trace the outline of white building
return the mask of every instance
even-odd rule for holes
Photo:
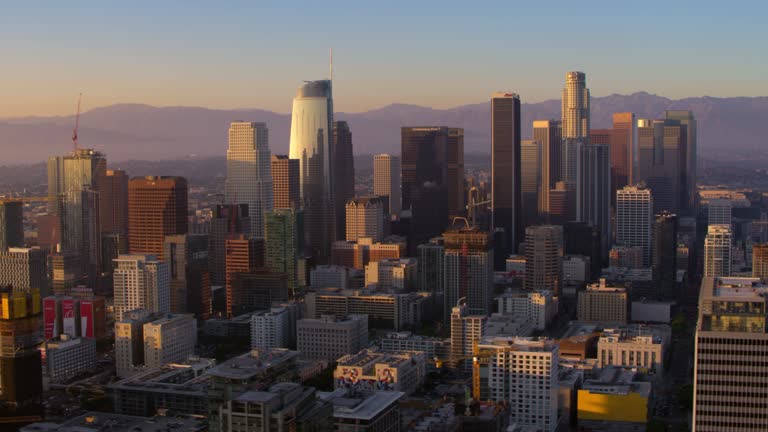
[[[251,317],[251,349],[259,349],[288,348],[291,338],[291,329],[295,327],[295,318],[292,326],[292,315],[288,309],[284,307],[273,307],[271,310],[254,313]]]
[[[250,233],[256,237],[263,237],[264,215],[273,209],[273,189],[271,171],[271,160],[268,137],[269,131],[265,123],[259,123],[240,121],[230,123],[229,134],[229,144],[227,152],[227,174],[225,196],[226,204],[247,204],[251,226]]]
[[[731,260],[732,234],[730,225],[710,225],[705,240],[704,277],[716,277],[729,276],[731,273]]]
[[[558,309],[558,300],[553,295],[552,291],[544,290],[531,292],[525,291],[515,291],[509,290],[497,298],[498,311],[503,314],[509,314],[518,317],[522,317],[533,322],[535,330],[544,330],[549,323],[553,320],[557,313]]]
[[[389,291],[407,292],[416,290],[417,286],[417,263],[415,258],[404,258],[398,259],[388,258],[376,261],[371,261],[365,268],[365,286],[376,285],[377,289]]]
[[[633,186],[627,186],[622,189],[616,191],[616,244],[629,247],[636,246],[641,248],[642,254],[642,267],[649,267],[651,263],[652,228],[653,218],[653,201],[650,189]]]
[[[318,319],[302,319],[297,322],[297,346],[301,356],[307,359],[319,359],[333,361],[344,355],[358,352],[368,345],[368,317],[364,315],[349,315],[345,318],[339,318],[329,315],[325,315]]]
[[[374,195],[381,197],[384,201],[387,212],[391,215],[399,215],[401,210],[401,161],[399,157],[394,156],[387,154],[376,154],[374,158]]]
[[[153,255],[120,255],[114,260],[115,266],[113,274],[113,285],[115,320],[120,321],[125,313],[137,309],[144,309],[152,313],[170,313],[170,278],[168,265],[160,261]]]
[[[171,315],[143,325],[144,355],[144,368],[158,368],[165,364],[183,361],[193,354],[197,339],[197,323],[193,315]]]
[[[95,339],[89,338],[79,338],[71,339],[66,335],[61,335],[60,340],[46,342],[45,351],[45,371],[51,383],[60,383],[72,378],[84,371],[95,368],[96,364],[96,348]]]
[[[644,325],[632,325],[624,327],[604,330],[598,341],[598,367],[603,368],[609,366],[616,366],[634,368],[642,368],[662,375],[664,370],[664,360],[671,337],[671,330],[669,326],[663,325],[648,326]]]
[[[330,288],[334,288],[347,289],[349,286],[349,277],[350,269],[346,267],[333,265],[318,265],[311,270],[310,275],[310,284],[313,289]]]
[[[591,265],[591,260],[589,257],[581,255],[565,255],[562,262],[563,270],[563,279],[564,283],[581,284],[589,280]]]

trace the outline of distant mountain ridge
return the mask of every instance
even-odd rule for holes
[[[81,115],[80,141],[82,146],[103,151],[111,161],[172,159],[176,158],[222,156],[226,153],[228,124],[235,120],[266,122],[270,130],[270,146],[273,153],[288,153],[290,115],[257,109],[223,110],[198,107],[157,107],[140,104],[117,104],[87,111]],[[592,128],[610,127],[612,112],[632,111],[640,118],[661,118],[667,109],[692,109],[699,123],[699,147],[701,157],[720,158],[750,157],[766,153],[764,126],[768,118],[768,97],[738,97],[728,98],[698,97],[675,100],[643,92],[628,95],[615,94],[591,99]],[[465,153],[490,153],[490,103],[484,102],[447,109],[440,109],[408,104],[393,104],[359,113],[336,113],[336,119],[348,121],[352,131],[355,154],[367,154],[386,152],[400,153],[400,126],[444,125],[465,128]],[[73,116],[0,118],[0,165],[41,162],[51,155],[63,154],[70,150]],[[560,118],[560,101],[555,99],[536,103],[522,103],[523,137],[530,137],[532,120]]]

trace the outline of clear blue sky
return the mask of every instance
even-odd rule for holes
[[[690,96],[768,96],[768,83],[762,75],[768,68],[768,1],[544,1],[429,1],[220,1],[71,1],[0,0],[0,116],[71,114],[78,91],[85,92],[84,109],[122,102],[226,108],[255,107],[287,112],[296,88],[304,81],[328,76],[328,48],[334,47],[335,102],[337,111],[359,111],[397,102],[443,107],[484,101],[492,91],[507,90],[519,92],[525,102],[559,97],[566,70],[584,70],[594,96],[643,90],[675,98]]]

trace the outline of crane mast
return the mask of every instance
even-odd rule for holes
[[[73,145],[73,149],[76,153],[78,149],[78,134],[80,114],[81,102],[82,97],[82,93],[80,93],[78,99],[76,114],[74,127],[72,137]]]

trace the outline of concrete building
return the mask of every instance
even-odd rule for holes
[[[444,310],[449,310],[462,298],[466,298],[466,303],[471,314],[488,315],[491,310],[492,301],[494,257],[493,241],[489,234],[476,228],[462,228],[448,231],[442,235],[445,241],[444,281],[445,285]]]
[[[552,291],[544,290],[531,292],[527,291],[516,291],[508,290],[503,294],[496,298],[499,312],[503,314],[507,314],[527,320],[531,321],[537,330],[544,330],[550,324],[557,314],[559,302],[554,296]]]
[[[387,334],[385,338],[380,339],[380,348],[382,352],[387,352],[394,353],[406,351],[417,351],[425,353],[428,368],[434,367],[431,360],[437,359],[441,364],[449,359],[451,347],[451,338],[445,339],[415,335],[410,332],[393,332]]]
[[[144,324],[152,321],[156,316],[144,309],[138,309],[124,313],[119,321],[115,322],[115,356],[116,376],[123,378],[135,373],[144,361],[144,335],[143,337]]]
[[[281,307],[274,307],[269,310],[255,313],[251,316],[251,349],[260,349],[288,348],[291,341],[291,331],[296,329],[296,322],[295,318],[287,308]]]
[[[533,139],[542,143],[542,162],[546,164],[542,166],[542,178],[544,183],[550,190],[556,187],[557,182],[562,181],[562,126],[560,120],[534,120],[532,125],[533,127]],[[549,207],[548,190],[546,199],[547,211],[549,213]]]
[[[158,368],[167,363],[181,362],[193,354],[197,340],[197,323],[192,315],[169,315],[143,325],[144,367],[149,369]]]
[[[213,214],[210,221],[209,244],[209,258],[211,271],[212,285],[217,286],[226,286],[226,258],[227,254],[226,245],[227,240],[243,235],[247,237],[251,236],[251,225],[248,206],[247,204],[218,204],[213,209]]]
[[[361,238],[371,238],[373,242],[378,242],[382,240],[384,236],[384,205],[381,199],[375,195],[371,197],[362,197],[351,199],[345,204],[346,218],[346,241],[357,241]]]
[[[718,277],[729,276],[731,273],[731,260],[732,236],[731,227],[727,225],[709,225],[705,242],[704,265],[703,277]]]
[[[562,284],[563,230],[561,226],[549,225],[526,227],[525,251],[526,263],[524,286],[526,290],[551,290],[555,295],[559,295]]]
[[[579,255],[565,255],[562,262],[563,270],[563,282],[566,284],[570,284],[581,285],[590,279],[590,272],[591,262],[590,257]]]
[[[768,244],[757,244],[752,246],[752,277],[759,278],[764,282],[768,282]]]
[[[444,273],[445,253],[444,240],[440,237],[430,239],[429,243],[422,244],[417,247],[417,268],[418,290],[435,293],[444,293]]]
[[[358,392],[389,391],[398,391],[409,395],[420,388],[424,383],[426,375],[426,357],[424,353],[415,351],[410,352],[390,353],[379,352],[365,349],[357,353],[346,355],[338,359],[333,375],[335,389],[346,388]]]
[[[184,234],[188,233],[188,222],[187,218],[188,204],[188,187],[186,179],[181,177],[151,176],[133,178],[129,181],[128,190],[128,245],[130,254],[151,254],[157,257],[159,261],[164,261],[164,242],[166,236]]]
[[[401,392],[395,391],[374,392],[366,395],[355,394],[348,389],[338,389],[332,392],[318,392],[319,399],[330,402],[333,406],[333,417],[334,425],[332,430],[343,432],[373,432],[377,431],[388,432],[395,432],[401,430],[401,416],[398,402],[405,394]]]
[[[307,293],[305,300],[305,307],[308,318],[318,319],[325,315],[335,315],[339,316],[354,315],[367,315],[369,327],[391,329],[396,331],[406,328],[418,327],[432,318],[433,299],[430,293],[421,292],[397,293],[386,293],[370,290],[351,290],[326,289]]]
[[[373,193],[383,199],[386,213],[393,216],[399,216],[401,209],[401,161],[399,157],[386,154],[378,154],[374,156],[374,188]]]
[[[586,379],[577,394],[577,419],[579,427],[585,430],[608,430],[634,432],[641,432],[646,430],[650,412],[651,383],[635,380],[635,373],[631,371],[613,367],[608,367],[601,372],[600,376],[593,379]]]
[[[284,302],[289,300],[288,283],[288,277],[283,273],[274,273],[263,269],[260,269],[248,272],[241,272],[235,273],[232,280],[233,306],[233,315],[239,315],[260,310],[264,310],[268,309],[276,302]]]
[[[338,288],[344,290],[349,287],[349,279],[350,269],[346,267],[334,265],[320,265],[313,268],[310,273],[310,280],[312,289],[333,288]]]
[[[451,346],[450,359],[453,367],[460,367],[466,370],[470,365],[472,357],[476,354],[475,349],[476,344],[481,340],[485,333],[485,329],[488,317],[485,315],[470,315],[470,310],[466,304],[462,304],[452,308],[450,318],[450,332]]]
[[[197,318],[206,319],[212,314],[211,275],[209,269],[209,254],[208,236],[184,234],[166,237],[164,246],[166,261],[169,267],[170,309],[171,313],[193,313]]]
[[[586,290],[578,293],[577,316],[580,321],[611,323],[619,323],[623,324],[627,323],[629,311],[628,298],[628,294],[625,288],[608,286],[605,279],[601,278],[599,283],[592,284],[588,285]]]
[[[619,267],[636,269],[648,267],[644,264],[643,251],[642,247],[636,246],[613,246],[609,252],[609,267]]]
[[[138,309],[144,309],[152,313],[170,313],[170,277],[168,265],[160,261],[153,255],[121,255],[115,261],[116,266],[113,275],[113,285],[115,320],[120,322],[126,312]]]
[[[45,374],[51,383],[62,383],[75,377],[82,372],[95,368],[96,364],[96,343],[94,339],[90,338],[71,338],[66,335],[62,335],[60,339],[46,342],[45,347]]]
[[[597,351],[598,367],[616,366],[630,368],[639,368],[662,376],[665,369],[664,364],[671,341],[671,330],[669,326],[663,325],[631,325],[614,329],[606,328],[598,340]]]
[[[297,322],[297,347],[303,358],[310,359],[321,359],[333,361],[344,355],[358,352],[368,345],[368,317],[364,315],[349,315],[344,318],[337,318],[331,315],[324,315],[317,319],[304,318]]]
[[[417,263],[415,259],[411,258],[404,258],[400,259],[384,259],[377,261],[372,261],[365,267],[365,287],[375,285],[378,290],[400,292],[408,292],[417,290]]]
[[[647,267],[651,265],[651,247],[652,241],[651,228],[653,221],[653,201],[650,189],[636,186],[627,186],[622,189],[616,191],[616,244],[629,247],[635,246],[641,248],[642,254],[642,266]]]
[[[45,296],[48,292],[48,282],[46,276],[46,255],[44,251],[38,247],[32,248],[12,247],[7,249],[0,248],[0,286],[11,286],[15,289],[21,291],[30,292],[33,290],[37,290]]]
[[[547,211],[546,204],[549,200],[549,184],[545,185],[542,173],[544,165],[542,142],[534,140],[521,140],[521,147],[520,167],[521,177],[521,187],[522,223],[524,227],[536,225],[542,222]]]
[[[693,432],[711,432],[727,430],[763,430],[768,419],[768,414],[763,407],[768,403],[768,397],[761,377],[765,370],[765,359],[768,354],[768,334],[766,330],[766,298],[768,287],[756,278],[726,277],[705,277],[702,282],[699,300],[699,313],[696,330],[694,370]]]
[[[47,422],[30,424],[19,429],[20,432],[83,432],[102,431],[119,432],[156,431],[179,430],[187,432],[208,432],[208,425],[205,420],[197,416],[164,416],[144,417],[102,412],[95,412],[91,411],[58,423]]]
[[[299,159],[289,159],[287,155],[271,155],[271,170],[273,190],[274,209],[298,209],[301,207],[300,200],[300,163]]]

